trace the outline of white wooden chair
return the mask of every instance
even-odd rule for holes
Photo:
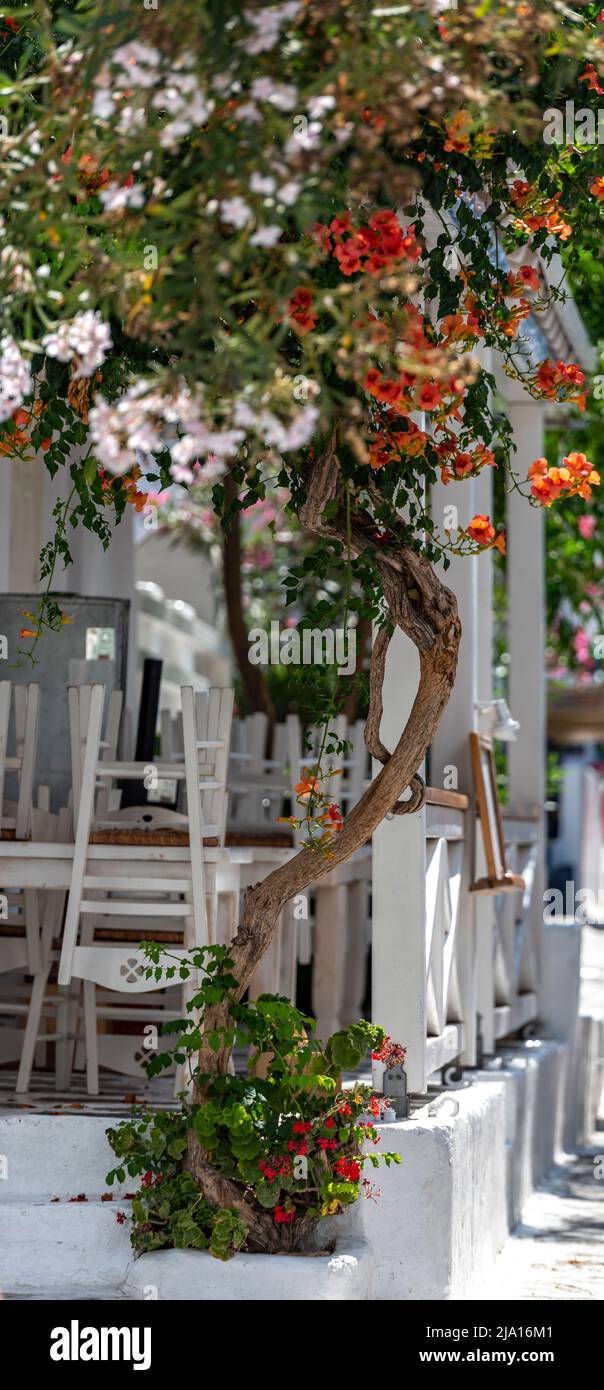
[[[203,842],[219,848],[224,842],[226,814],[226,783],[233,691],[223,689],[196,696],[191,687],[182,688],[184,763],[165,763],[160,759],[153,760],[158,776],[185,780],[187,799],[187,816],[147,808],[103,811],[107,798],[101,799],[101,820],[95,821],[95,790],[111,793],[113,783],[125,778],[143,779],[149,764],[123,763],[102,756],[100,736],[104,688],[96,685],[90,692],[77,815],[71,886],[68,898],[58,976],[60,986],[79,978],[84,981],[84,1008],[88,1088],[92,1094],[98,1093],[97,985],[117,996],[148,993],[153,987],[146,978],[147,960],[134,944],[124,944],[124,934],[132,935],[137,921],[144,920],[144,930],[136,931],[136,937],[158,935],[158,927],[183,943],[169,946],[176,956],[188,948],[215,940],[218,891],[229,894],[238,909],[238,865],[219,862],[220,855],[206,858]],[[98,1014],[133,1021],[143,1020],[139,1005],[128,1008],[104,1000]],[[141,863],[137,850],[146,845],[153,853]]]
[[[68,704],[72,777],[72,799],[74,824],[77,824],[83,776],[83,768],[88,732],[93,687],[89,685],[68,687]],[[123,704],[123,692],[115,689],[110,696],[105,723],[104,736],[100,741],[101,759],[109,765],[116,761]],[[109,777],[100,780],[95,800],[94,819],[101,820],[113,810],[119,809],[120,793],[112,787]]]
[[[32,828],[33,790],[39,729],[40,689],[37,684],[17,685],[11,690],[11,681],[2,681],[0,685],[0,830],[4,836],[5,832],[12,832],[12,838],[23,840],[30,838]],[[13,814],[8,814],[4,811],[6,774],[16,773],[18,782],[18,794]],[[14,711],[14,731],[15,753],[9,756],[7,751],[8,746],[11,706],[11,692]]]
[[[67,889],[47,892],[41,928],[41,958],[39,971],[35,971],[29,1001],[20,1010],[26,1014],[26,1027],[22,1036],[16,1093],[25,1094],[29,1089],[36,1048],[52,1042],[56,1043],[55,1082],[57,1090],[66,1089],[69,1083],[77,1034],[80,988],[79,982],[72,982],[70,986],[49,992],[49,976],[59,957],[59,944],[67,894]],[[92,687],[83,685],[68,689],[68,701],[72,774],[72,789],[69,807],[64,808],[53,818],[52,833],[41,834],[40,810],[34,812],[33,822],[36,840],[56,840],[59,844],[73,840],[74,807],[79,809],[83,761],[90,708]],[[116,759],[123,699],[122,691],[116,691],[111,694],[100,747],[103,760]],[[110,806],[119,805],[119,792],[111,792],[104,783],[97,793],[96,804],[98,813],[108,812]],[[42,1017],[49,1013],[55,1015],[55,1024],[50,1032],[42,1030]]]

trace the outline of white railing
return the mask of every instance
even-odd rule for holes
[[[409,1090],[423,1093],[432,1074],[456,1060],[468,1066],[477,1065],[479,1047],[492,1052],[496,1040],[509,1036],[537,1016],[537,984],[542,906],[533,899],[541,837],[540,822],[506,816],[504,822],[509,868],[525,878],[525,891],[490,896],[474,895],[468,890],[480,871],[480,828],[472,825],[468,797],[428,787],[425,807],[419,814],[381,826],[374,839],[373,1017],[406,1046]]]

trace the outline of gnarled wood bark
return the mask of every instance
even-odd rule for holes
[[[417,773],[438,726],[455,679],[461,629],[455,596],[440,580],[427,560],[408,546],[404,524],[396,520],[383,530],[378,562],[388,622],[411,638],[420,655],[420,678],[414,704],[394,751],[390,754],[380,739],[383,682],[389,637],[386,627],[379,632],[374,643],[370,679],[370,704],[365,735],[369,750],[384,766],[349,815],[333,844],[329,857],[311,849],[302,849],[295,857],[246,892],[242,920],[230,948],[238,985],[237,996],[240,1000],[273,938],[279,915],[288,901],[355,853],[367,841],[385,816],[418,810],[423,798],[423,785]],[[309,464],[306,480],[306,500],[299,516],[304,527],[315,535],[337,538],[344,547],[350,534],[352,554],[359,555],[370,544],[375,548],[375,521],[367,510],[354,507],[349,531],[343,506],[325,518],[326,504],[339,501],[341,478],[334,440],[321,457]],[[188,1156],[189,1166],[209,1201],[214,1200],[215,1183],[209,1176],[207,1160],[193,1135]],[[201,1073],[214,1074],[227,1068],[228,1050],[216,1053],[203,1046],[199,1057]],[[275,1228],[270,1213],[259,1213],[258,1220],[265,1233],[266,1245],[256,1245],[262,1238],[257,1221],[253,1240],[257,1248],[275,1249]],[[228,1005],[219,1005],[209,1011],[206,1030],[223,1028],[228,1022]],[[399,800],[409,787],[412,795],[405,801]]]

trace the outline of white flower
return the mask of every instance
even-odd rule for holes
[[[0,421],[6,421],[23,402],[24,398],[33,391],[33,383],[29,361],[23,357],[13,338],[5,335],[0,341]]]
[[[282,228],[276,225],[271,225],[258,228],[253,234],[250,239],[250,244],[256,246],[269,248],[275,245],[282,233]]]
[[[170,472],[174,481],[184,486],[193,484],[195,480],[195,474],[188,466],[180,464],[174,463],[170,467]]]
[[[300,184],[294,181],[290,181],[279,189],[278,195],[281,202],[288,206],[292,206],[297,200],[300,194],[301,190]]]
[[[254,55],[271,49],[275,45],[279,38],[281,28],[288,19],[292,19],[298,14],[300,6],[298,0],[291,0],[291,3],[268,7],[256,11],[244,10],[245,19],[255,31],[253,35],[243,41],[243,46],[248,53]]]
[[[97,311],[87,310],[76,314],[74,318],[59,324],[54,332],[46,335],[41,342],[48,355],[62,361],[75,361],[76,366],[75,377],[91,376],[95,370],[103,364],[107,352],[111,346],[111,336],[109,328]]]
[[[323,128],[319,121],[303,121],[286,143],[285,148],[286,154],[295,154],[301,151],[312,151],[319,145],[321,132]]]
[[[290,84],[275,82],[269,77],[255,79],[251,85],[251,94],[254,99],[268,102],[280,110],[288,112],[294,109],[298,99],[298,91],[296,87]]]
[[[335,107],[335,96],[328,94],[324,94],[312,98],[307,106],[307,110],[312,120],[320,120],[329,111]]]
[[[103,120],[109,119],[115,110],[115,102],[113,97],[109,88],[103,86],[96,89],[93,100],[92,107],[92,113],[94,117]]]
[[[264,441],[267,445],[276,447],[281,452],[299,449],[306,446],[312,438],[319,418],[319,409],[313,405],[307,405],[293,417],[288,426],[284,425],[270,410],[263,410],[258,421],[258,428]]]
[[[204,461],[201,476],[204,480],[209,481],[219,477],[223,475],[225,471],[226,465],[216,456],[209,454]]]
[[[59,325],[55,331],[49,334],[42,340],[42,344],[48,354],[52,357],[64,362],[70,361],[73,355],[73,351],[69,335],[70,323],[67,322]]]
[[[221,201],[220,206],[221,217],[224,222],[238,229],[245,227],[252,217],[251,210],[243,198],[239,197],[234,198]]]
[[[116,407],[112,406],[101,396],[97,395],[89,416],[90,431],[96,457],[102,465],[115,474],[124,474],[136,464],[136,455],[123,441],[120,434],[121,421]]]
[[[136,107],[128,104],[120,106],[120,114],[117,126],[120,133],[131,135],[135,128],[143,129],[146,125],[146,112],[143,106]],[[140,162],[136,162],[132,167],[140,167]]]
[[[354,125],[350,122],[348,122],[343,125],[335,127],[333,134],[336,143],[342,145],[351,137],[354,131]]]
[[[41,153],[40,133],[36,127],[32,125],[27,132],[27,147],[30,153],[36,156]]]
[[[235,404],[233,417],[236,425],[246,428],[250,428],[255,422],[255,416],[248,402],[239,399]]]
[[[162,450],[163,442],[150,420],[142,417],[138,420],[131,421],[128,431],[128,444],[130,449],[139,451],[145,454],[152,455]]]
[[[261,114],[256,104],[252,102],[248,102],[243,104],[237,108],[237,116],[239,120],[257,124],[261,122],[262,118]]]
[[[275,192],[276,184],[275,179],[271,176],[263,176],[255,171],[250,178],[250,187],[251,191],[264,195],[270,195]]]
[[[145,198],[143,186],[134,182],[130,185],[120,185],[115,182],[110,182],[106,188],[100,190],[99,197],[106,211],[111,212],[119,211],[127,207],[138,209],[144,205]]]
[[[222,459],[234,456],[245,439],[244,430],[234,429],[222,431],[211,431],[199,423],[192,433],[185,433],[170,449],[173,464],[186,466],[200,457],[210,453]]]
[[[153,86],[157,79],[157,70],[161,60],[161,53],[149,45],[134,40],[120,47],[113,52],[111,59],[112,63],[122,68],[123,72],[118,78],[118,85],[130,87],[132,86],[147,87]]]
[[[22,254],[13,245],[5,245],[0,254],[0,263],[4,271],[8,274],[10,290],[14,293],[29,293],[33,288],[33,281],[31,273]]]
[[[160,142],[163,147],[168,147],[195,128],[205,124],[215,105],[214,101],[207,99],[194,74],[172,71],[169,82],[154,95],[151,105],[172,117],[161,130]]]
[[[170,451],[173,465],[180,467],[185,468],[196,459],[200,451],[198,437],[194,434],[186,433],[173,444]],[[182,476],[177,481],[183,481]]]

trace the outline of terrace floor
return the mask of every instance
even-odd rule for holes
[[[546,1181],[529,1199],[524,1209],[522,1222],[514,1229],[495,1265],[488,1291],[481,1296],[492,1301],[604,1300],[604,1096],[603,1092],[598,1129],[589,1148],[557,1165]],[[601,1013],[604,994],[604,930],[584,928],[583,936],[581,1008],[586,1012]],[[603,1172],[599,1180],[595,1176],[596,1170]]]

